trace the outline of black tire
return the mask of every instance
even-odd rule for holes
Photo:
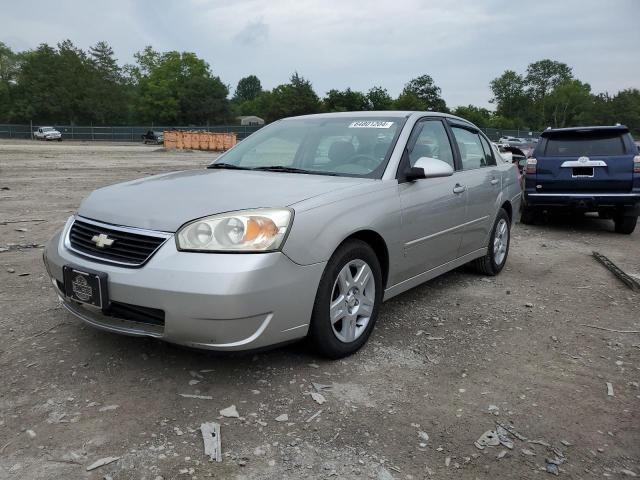
[[[626,234],[630,234],[634,232],[637,222],[638,216],[621,216],[614,217],[615,231],[617,233]]]
[[[480,273],[485,275],[494,276],[500,273],[507,261],[509,251],[511,234],[510,236],[511,223],[507,212],[501,208],[498,212],[490,237],[486,255],[475,260],[471,264],[474,269]],[[507,234],[506,245],[506,250],[500,263],[496,263],[494,248],[494,244],[496,237],[496,230],[503,219],[506,223],[506,230]]]
[[[62,138],[60,138],[56,140],[59,142],[62,142]]]
[[[521,215],[520,222],[526,225],[533,225],[538,217],[538,212],[533,209],[529,207],[523,206],[521,210]]]
[[[336,359],[344,357],[354,353],[366,343],[374,327],[383,295],[382,273],[379,261],[373,249],[365,242],[358,240],[348,240],[339,247],[334,253],[327,264],[319,285],[314,305],[308,338],[315,350],[321,355],[329,358]],[[375,288],[375,297],[371,314],[365,328],[356,339],[348,343],[339,339],[332,327],[329,311],[334,293],[334,285],[339,274],[344,267],[354,260],[363,260],[372,271]]]

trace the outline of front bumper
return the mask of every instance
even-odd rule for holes
[[[68,250],[61,240],[63,232],[58,232],[44,249],[44,261],[57,293],[66,309],[92,326],[108,331],[130,335],[155,337],[173,343],[199,348],[218,350],[242,350],[260,348],[301,338],[306,335],[318,285],[326,263],[299,266],[281,252],[258,254],[209,254],[178,251],[172,239],[166,242],[142,268],[125,268],[92,261]],[[101,310],[70,300],[61,290],[64,265],[71,265],[77,268],[103,272],[108,275],[108,292],[111,301],[164,311],[164,325],[149,324],[106,315]]]
[[[531,207],[562,207],[588,211],[596,211],[600,209],[613,208],[620,208],[627,211],[640,213],[640,192],[624,193],[548,193],[526,192],[524,197],[526,206]]]

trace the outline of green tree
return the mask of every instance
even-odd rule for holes
[[[367,94],[367,98],[372,110],[388,110],[392,109],[393,105],[393,100],[386,89],[379,86],[374,86],[369,90]]]
[[[12,51],[8,46],[0,41],[0,122],[10,122],[12,115],[12,92],[19,70],[19,56]]]
[[[567,80],[557,84],[547,96],[546,100],[548,116],[548,123],[553,126],[559,128],[578,125],[582,123],[583,113],[588,110],[588,106],[592,101],[591,88],[589,84],[583,83],[578,80]]]
[[[496,114],[508,118],[522,118],[529,109],[531,102],[528,97],[525,90],[525,82],[522,76],[511,70],[506,70],[501,76],[494,79],[490,83],[490,88],[492,92],[492,97],[489,102],[496,104]]]
[[[490,123],[492,115],[490,111],[487,109],[470,105],[466,106],[461,106],[457,107],[453,110],[453,114],[457,116],[461,117],[471,122],[480,127],[488,127]]]
[[[432,77],[425,74],[411,80],[406,84],[401,95],[402,96],[411,94],[419,100],[420,100],[421,110],[426,110],[442,112],[448,112],[448,110],[445,102],[441,97],[441,89],[435,83]],[[402,100],[402,104],[406,100]]]
[[[393,110],[420,111],[427,110],[425,103],[412,92],[402,92],[399,96],[393,103]]]
[[[126,83],[120,68],[114,55],[113,49],[105,42],[98,42],[95,46],[90,47],[88,56],[90,65],[92,69],[91,76],[91,90],[87,100],[93,114],[92,122],[99,124],[120,124],[125,123],[129,120],[130,112],[129,106],[132,98],[132,91]]]
[[[534,106],[535,115],[537,126],[542,127],[546,122],[548,117],[547,110],[547,98],[553,89],[559,85],[573,79],[572,70],[567,64],[561,62],[545,59],[530,64],[527,68],[526,75],[524,79],[529,97]]]
[[[256,100],[257,114],[269,122],[285,117],[315,113],[321,111],[321,103],[310,82],[296,72],[291,77],[289,83],[280,85],[276,87],[270,92],[263,92]]]
[[[640,135],[640,89],[626,89],[619,92],[611,99],[611,112],[613,119],[608,123],[620,123],[626,125],[636,136]]]
[[[234,95],[233,100],[237,102],[243,102],[255,100],[259,96],[262,91],[261,83],[257,76],[253,75],[250,75],[239,80]]]
[[[331,112],[350,111],[355,111],[370,110],[370,104],[366,95],[360,92],[351,90],[350,87],[343,91],[333,89],[328,91],[323,101],[326,110]]]
[[[139,121],[147,123],[174,124],[221,123],[230,118],[229,102],[227,98],[228,89],[218,77],[212,75],[209,65],[193,53],[172,51],[161,54],[148,47],[134,56],[139,64],[132,71],[132,77],[137,80],[136,108]]]

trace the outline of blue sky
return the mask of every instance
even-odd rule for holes
[[[160,50],[194,51],[210,64],[214,73],[233,88],[241,77],[256,73],[266,89],[284,83],[294,70],[310,79],[320,97],[331,88],[352,88],[365,91],[374,85],[384,86],[395,97],[409,79],[427,72],[434,78],[449,106],[472,104],[490,106],[489,82],[508,68],[523,73],[529,63],[546,57],[572,65],[576,77],[591,84],[593,91],[614,93],[625,88],[640,88],[640,0],[455,0],[422,1],[417,0],[377,1],[326,0],[322,1],[237,0],[225,2],[216,0],[152,1],[112,0],[98,3],[65,0],[45,1],[5,2],[0,13],[0,40],[17,50],[33,48],[43,42],[54,44],[67,37],[83,49],[103,39],[111,44],[120,63],[132,62],[134,53],[149,44]]]

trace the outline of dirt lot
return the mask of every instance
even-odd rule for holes
[[[303,343],[259,354],[223,355],[189,350],[154,341],[103,333],[83,325],[60,307],[41,263],[42,246],[91,190],[107,184],[166,171],[201,167],[215,157],[210,153],[166,153],[153,146],[105,144],[1,142],[0,153],[0,478],[22,479],[341,478],[415,479],[432,478],[545,478],[546,458],[563,460],[558,474],[565,478],[640,476],[640,334],[608,332],[580,324],[640,332],[640,294],[630,291],[590,256],[592,249],[606,254],[629,273],[640,275],[640,230],[630,236],[613,234],[611,222],[590,218],[559,219],[536,227],[515,226],[507,269],[497,278],[486,278],[460,269],[384,303],[373,337],[359,353],[342,361],[326,361],[308,353]],[[203,453],[199,424],[212,421],[222,423],[223,463],[210,463]],[[515,447],[489,446],[481,450],[473,444],[485,431],[496,428],[496,421],[511,427],[528,441],[510,435]],[[321,392],[327,401],[320,406],[311,396],[312,382],[330,386]],[[120,457],[117,461],[87,473],[86,467],[103,457]],[[234,404],[241,418],[221,418],[219,411]],[[181,397],[180,392],[213,397],[209,400]],[[607,381],[613,386],[613,397],[607,394]],[[289,421],[275,421],[285,413]]]

